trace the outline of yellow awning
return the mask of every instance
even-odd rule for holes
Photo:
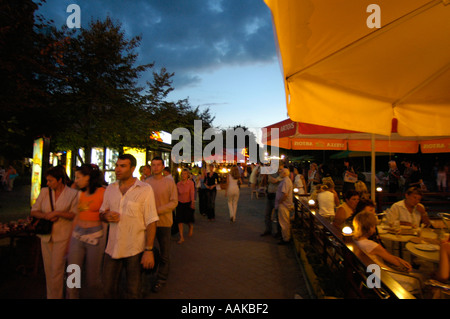
[[[402,136],[450,136],[450,0],[376,0],[379,10],[367,12],[370,2],[351,0],[346,1],[324,0],[264,0],[272,13],[280,60],[284,75],[288,116],[294,121],[390,136],[392,119],[398,118],[398,133]],[[369,28],[368,23],[377,11],[380,15],[381,28]]]

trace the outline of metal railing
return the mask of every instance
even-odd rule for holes
[[[354,244],[352,239],[346,239],[338,229],[325,218],[317,213],[308,204],[305,200],[301,200],[299,195],[294,195],[295,213],[295,224],[309,248],[314,251],[316,255],[320,256],[323,265],[326,265],[331,276],[338,284],[333,286],[341,291],[336,291],[336,294],[345,298],[376,299],[414,299],[415,297],[407,291],[384,270],[380,268],[380,287],[369,288],[368,279],[373,273],[367,271],[369,265],[376,264]]]

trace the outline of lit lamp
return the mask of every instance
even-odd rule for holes
[[[344,237],[344,241],[349,241],[351,238],[353,234],[353,231],[351,227],[347,226],[345,226],[344,228],[343,226],[342,233]]]
[[[378,192],[382,192],[383,188],[382,190],[382,187],[377,187],[376,190]]]
[[[310,206],[314,206],[315,205],[315,201],[312,199],[311,198],[308,202],[308,203]]]
[[[293,191],[296,195],[299,191],[299,189],[298,188],[294,188]]]

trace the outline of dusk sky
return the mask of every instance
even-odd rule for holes
[[[215,119],[212,125],[223,128],[240,125],[256,129],[281,121],[287,118],[281,69],[277,58],[270,10],[262,0],[141,0],[125,1],[103,0],[47,0],[39,11],[47,20],[52,19],[57,27],[64,25],[71,12],[65,12],[70,3],[79,5],[81,10],[81,28],[87,27],[91,19],[103,19],[108,15],[115,21],[120,22],[128,38],[139,35],[143,36],[139,50],[139,64],[155,62],[155,67],[142,76],[142,81],[151,80],[152,72],[164,67],[170,72],[174,72],[173,85],[175,89],[168,99],[173,100],[188,98],[193,107],[200,106],[201,111],[208,106]]]

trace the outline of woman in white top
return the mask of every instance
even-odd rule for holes
[[[66,175],[64,169],[60,166],[49,168],[46,173],[47,187],[42,188],[38,198],[31,209],[31,216],[36,218],[49,220],[53,222],[51,234],[39,235],[41,242],[41,247],[45,273],[48,299],[63,299],[63,290],[66,258],[65,257],[72,232],[72,221],[77,213],[78,195],[78,191],[65,185]]]
[[[299,191],[297,192],[300,194],[306,194],[306,182],[304,177],[302,173],[301,175],[297,167],[294,167],[294,188],[298,188]]]
[[[233,166],[230,171],[227,178],[227,183],[226,187],[225,196],[228,197],[228,205],[230,217],[230,222],[235,222],[238,202],[240,192],[239,183],[243,184],[242,183],[239,171],[237,166]]]
[[[339,198],[337,193],[334,188],[334,182],[328,181],[322,185],[318,194],[317,197],[319,208],[319,214],[326,217],[334,217],[335,213],[335,209],[339,204]]]

